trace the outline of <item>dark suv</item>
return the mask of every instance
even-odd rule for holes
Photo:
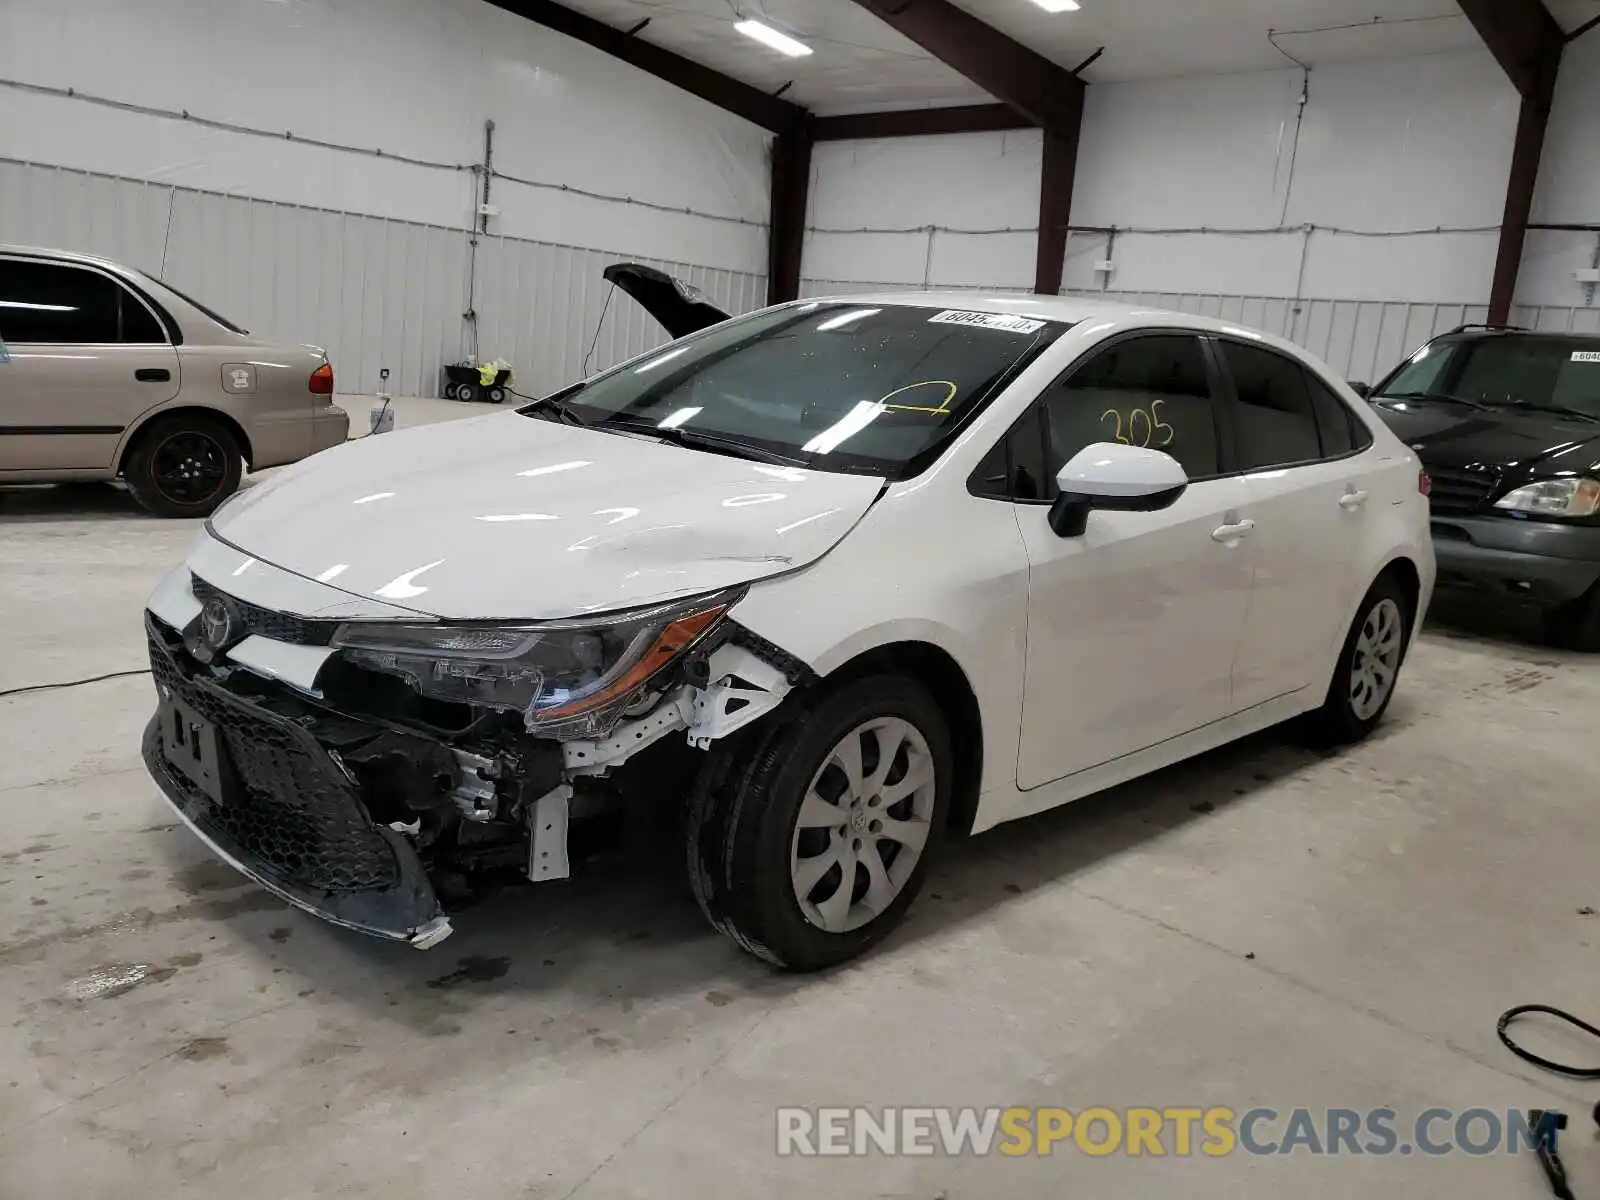
[[[1570,648],[1600,651],[1600,336],[1550,334],[1505,327],[1470,326],[1436,337],[1369,391],[1369,399],[1386,423],[1417,452],[1431,480],[1432,524],[1440,588],[1474,588],[1540,607],[1550,640]]]

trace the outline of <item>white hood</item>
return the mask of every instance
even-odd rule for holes
[[[211,519],[216,535],[263,562],[419,613],[454,619],[548,619],[640,605],[751,581],[809,564],[835,545],[863,515],[880,491],[882,479],[770,465],[504,412],[371,437],[314,456],[241,493]]]

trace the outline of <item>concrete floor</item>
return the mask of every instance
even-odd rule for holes
[[[1593,774],[1600,664],[1525,641],[1517,622],[1456,612],[1418,645],[1387,723],[1369,743],[1323,758],[1270,734],[1057,812],[949,848],[906,926],[875,956],[824,977],[778,977],[713,935],[670,881],[609,874],[507,894],[459,919],[455,937],[426,955],[343,934],[274,902],[213,861],[173,819],[139,766],[135,744],[152,704],[147,677],[0,698],[0,1197],[37,1197],[584,1197],[1123,1197],[1157,1191],[1189,1197],[1536,1197],[1549,1194],[1531,1157],[1229,1158],[777,1158],[773,1109],[780,1105],[1063,1105],[1394,1106],[1405,1118],[1431,1107],[1589,1107],[1600,1088],[1526,1068],[1495,1041],[1494,1018],[1512,1004],[1543,1000],[1595,1018],[1600,987],[1600,819]],[[112,489],[10,494],[0,501],[0,690],[142,667],[141,601],[194,537],[192,525],[149,520]],[[1579,1121],[1562,1148],[1579,1197],[1600,1197],[1600,1144]],[[402,402],[401,425],[460,412],[444,402]],[[1542,1045],[1593,1060],[1595,1049],[1549,1034]]]

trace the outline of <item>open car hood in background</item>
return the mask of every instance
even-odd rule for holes
[[[636,300],[675,340],[729,319],[729,314],[711,304],[698,289],[657,269],[637,263],[618,263],[605,268],[602,277]]]

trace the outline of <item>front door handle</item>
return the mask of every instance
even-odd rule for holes
[[[1348,511],[1354,511],[1364,506],[1368,498],[1368,492],[1364,490],[1351,489],[1342,495],[1338,502],[1342,508]]]
[[[1212,531],[1211,536],[1214,541],[1225,544],[1234,544],[1254,529],[1256,523],[1251,519],[1245,519],[1235,523],[1223,524]]]
[[[142,368],[136,370],[134,374],[137,382],[169,382],[172,378],[169,369],[159,368]]]

